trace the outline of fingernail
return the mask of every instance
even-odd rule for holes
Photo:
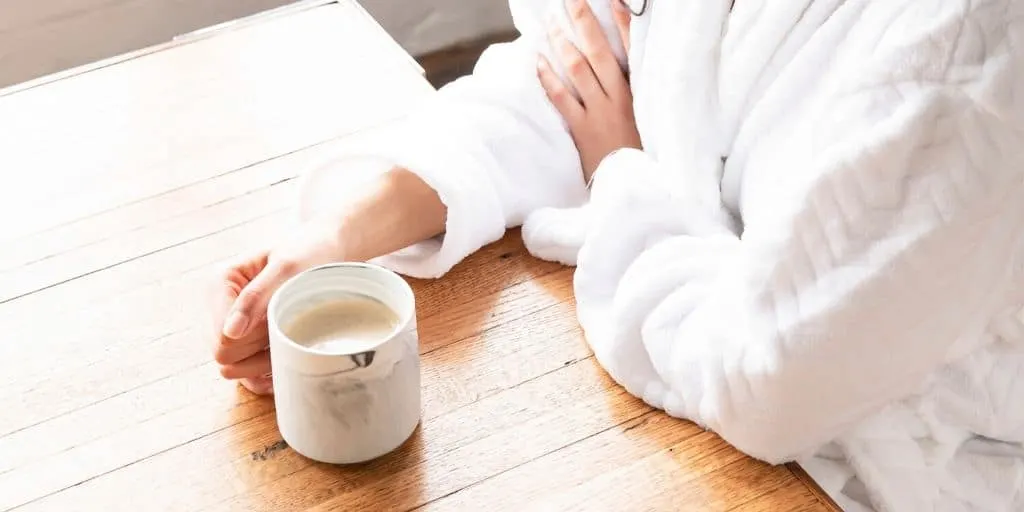
[[[241,338],[245,333],[246,329],[248,326],[248,317],[239,311],[233,311],[229,316],[224,326],[223,333],[225,336],[233,339]]]

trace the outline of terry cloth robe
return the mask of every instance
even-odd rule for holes
[[[362,151],[413,171],[435,190],[448,209],[446,234],[376,261],[413,277],[439,277],[468,255],[519,224],[531,253],[577,266],[574,280],[579,320],[598,361],[623,388],[670,415],[698,422],[750,456],[772,463],[799,460],[847,510],[1024,510],[1024,90],[1024,0],[706,0],[648,0],[647,12],[632,20],[630,54],[621,56],[607,0],[590,0],[631,77],[636,118],[644,150],[621,150],[603,159],[588,193],[568,128],[544,96],[535,72],[539,51],[557,62],[544,37],[549,15],[571,33],[562,0],[512,0],[511,7],[521,38],[486,50],[472,74],[441,89],[435,99]],[[337,202],[357,172],[325,165],[307,178],[302,207],[310,211]]]

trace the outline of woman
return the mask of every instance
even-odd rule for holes
[[[703,424],[746,453],[774,464],[800,458],[844,506],[902,510],[1024,510],[1024,330],[1020,314],[1024,299],[1024,2],[1017,0],[795,0],[790,2],[642,0],[624,6],[605,0],[512,0],[511,8],[522,38],[487,50],[473,74],[442,89],[437,99],[370,151],[395,165],[366,179],[357,191],[317,182],[339,169],[322,170],[305,189],[306,221],[293,240],[233,265],[223,286],[215,354],[224,375],[268,393],[265,312],[271,292],[290,275],[327,261],[372,259],[413,277],[439,277],[464,257],[521,223],[528,248],[536,255],[576,265],[575,286],[580,321],[599,361],[625,389],[670,414]]]

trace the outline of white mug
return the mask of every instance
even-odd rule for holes
[[[313,268],[290,279],[275,292],[267,309],[273,381],[278,427],[285,441],[297,452],[311,459],[332,464],[346,464],[368,461],[393,451],[411,436],[421,418],[420,365],[413,292],[404,279],[388,269],[365,263],[336,263]],[[280,328],[297,316],[319,304],[358,294],[376,300],[393,310],[399,317],[399,324],[388,338],[342,353],[326,353],[312,350],[289,339]]]

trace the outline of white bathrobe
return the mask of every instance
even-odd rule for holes
[[[1024,0],[735,0],[648,0],[648,11],[633,20],[628,64],[643,149],[614,152],[598,168],[591,193],[585,189],[575,145],[536,80],[537,53],[547,52],[545,18],[552,13],[570,33],[561,0],[513,0],[510,5],[522,38],[487,50],[472,75],[443,88],[432,103],[365,151],[412,170],[434,188],[448,208],[446,235],[378,260],[413,277],[439,277],[465,257],[521,223],[527,247],[537,256],[576,265],[575,288],[579,318],[597,359],[617,382],[651,405],[709,428],[742,451],[770,463],[799,460],[847,510],[1024,510],[1024,102]],[[319,182],[306,187],[305,206],[339,201],[339,189]],[[606,0],[591,0],[609,35],[615,35]],[[353,180],[352,173],[328,167],[318,170]]]

